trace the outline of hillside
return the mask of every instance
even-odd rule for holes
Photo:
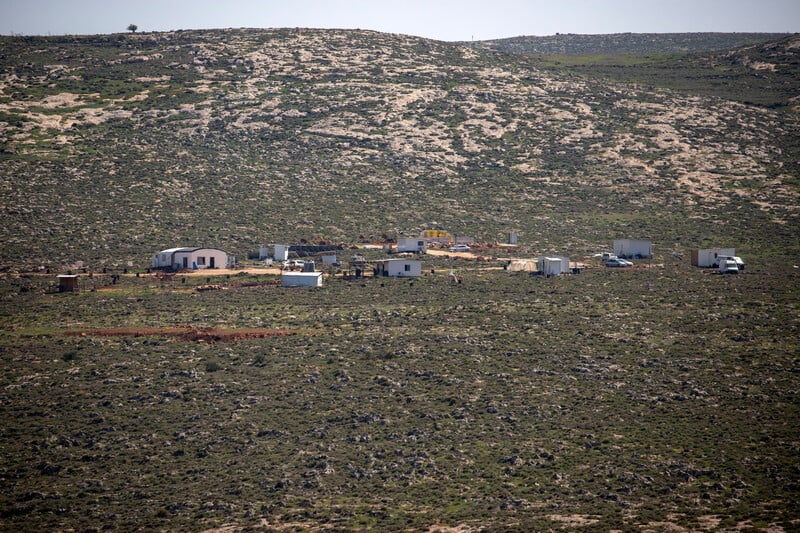
[[[0,38],[0,240],[0,531],[421,531],[797,531],[800,520],[800,401],[800,315],[797,37],[700,54],[585,56],[512,54],[371,31],[293,30],[192,31],[83,37]],[[437,226],[481,239],[491,259],[428,253],[419,277],[349,277],[326,270],[321,288],[283,287],[278,269],[146,272],[152,252],[175,245],[217,246],[242,257],[262,243],[309,241],[363,242]],[[592,255],[620,237],[653,238],[656,257],[625,268],[605,268]],[[526,259],[550,250],[585,264],[560,276],[534,275],[492,258],[500,253]],[[748,266],[734,275],[689,265],[688,247],[733,246]],[[54,278],[79,260],[92,270],[70,278],[81,290],[59,292]],[[488,246],[513,229],[521,233],[518,250]]]
[[[797,36],[787,36],[776,40],[739,46],[733,48],[702,53],[603,54],[599,53],[567,54],[539,56],[537,66],[558,72],[568,69],[589,77],[659,87],[694,95],[716,97],[742,103],[776,109],[792,105],[796,102],[800,68],[796,48]],[[742,37],[749,34],[721,34]],[[755,38],[758,34],[752,34],[751,39]]]
[[[571,34],[559,34],[549,36],[526,36],[471,42],[462,42],[463,45],[517,54],[572,55],[604,54],[609,55],[629,54],[633,55],[722,51],[784,38],[788,34],[768,33],[680,33],[664,34],[642,33],[628,33],[601,35]]]
[[[518,230],[528,251],[557,250],[572,253],[592,251],[621,236],[652,238],[662,251],[729,242],[748,255],[796,255],[798,226],[797,111],[790,97],[771,107],[718,97],[713,89],[661,88],[665,68],[680,80],[683,65],[679,60],[656,69],[634,68],[619,81],[593,68],[547,62],[534,56],[506,54],[413,37],[356,31],[286,29],[195,31],[79,37],[0,37],[0,133],[3,212],[0,263],[4,269],[55,267],[80,261],[94,266],[147,265],[152,251],[175,245],[196,244],[221,247],[242,257],[261,243],[307,240],[353,241],[440,227],[487,241],[503,239],[507,231]],[[691,71],[715,72],[722,97],[728,80],[740,85],[786,67],[792,95],[797,91],[797,36],[774,43],[787,60],[777,64],[764,60],[747,64],[748,79],[738,70],[729,78],[725,67],[693,63]]]

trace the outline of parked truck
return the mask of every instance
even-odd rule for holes
[[[734,248],[711,248],[707,249],[695,249],[691,251],[691,265],[706,268],[716,268],[719,266],[721,257],[731,257],[736,255]]]

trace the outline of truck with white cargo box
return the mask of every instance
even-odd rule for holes
[[[732,248],[710,248],[706,249],[695,249],[691,251],[691,265],[704,268],[715,268],[719,266],[719,260],[720,256],[735,256],[735,250]]]
[[[620,258],[629,259],[635,259],[648,258],[652,256],[652,244],[650,240],[622,239],[613,240],[613,247],[614,255]]]

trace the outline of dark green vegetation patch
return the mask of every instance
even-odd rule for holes
[[[0,523],[5,530],[126,529],[198,530],[225,524],[420,531],[434,524],[534,531],[561,527],[626,530],[675,524],[695,531],[712,522],[725,527],[749,523],[794,529],[798,516],[798,311],[797,270],[783,267],[759,267],[735,277],[713,274],[677,265],[623,271],[588,269],[579,275],[548,279],[497,270],[463,270],[461,285],[449,285],[445,270],[416,280],[328,281],[323,289],[239,288],[201,293],[161,287],[150,278],[123,278],[115,289],[73,294],[41,293],[49,282],[39,278],[8,280],[2,284],[3,307],[16,309],[2,317],[1,432]],[[145,327],[161,324],[190,324],[198,328],[273,328],[296,331],[297,335],[219,343],[191,341],[172,336],[66,336],[63,332],[86,327],[108,328],[121,325]]]

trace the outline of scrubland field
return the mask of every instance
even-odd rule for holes
[[[549,279],[456,261],[463,283],[449,285],[444,268],[419,279],[328,280],[322,289],[289,289],[267,284],[271,276],[244,275],[212,279],[227,289],[203,292],[192,290],[201,280],[165,284],[149,277],[129,277],[76,294],[47,292],[53,281],[28,276],[3,283],[2,383],[3,527],[8,530],[123,529],[205,530],[227,524],[295,529],[341,529],[420,530],[434,526],[497,530],[610,529],[683,530],[751,528],[796,529],[798,515],[798,270],[784,266],[756,266],[735,277],[674,264],[621,270],[587,268],[579,274]],[[151,330],[179,326],[223,332],[272,330],[284,335],[247,339],[176,336]]]
[[[800,311],[800,156],[798,35],[574,36],[462,44],[362,31],[283,29],[239,29],[94,36],[0,37],[0,476],[0,530],[7,531],[628,531],[797,531],[800,527]],[[255,271],[162,279],[145,272],[155,251],[176,246],[218,247],[242,260],[264,243],[375,244],[430,228],[478,239],[483,260],[426,255],[421,279],[327,279],[319,290],[281,288],[278,275]],[[592,256],[619,238],[652,239],[656,257],[625,269],[603,268]],[[549,278],[503,269],[504,258],[530,259],[550,253],[586,263],[580,274]],[[690,249],[733,246],[748,268],[730,276],[688,266]],[[58,293],[55,275],[80,272],[80,292]],[[521,237],[514,249],[500,247],[512,230]],[[462,283],[448,283],[454,269]]]

